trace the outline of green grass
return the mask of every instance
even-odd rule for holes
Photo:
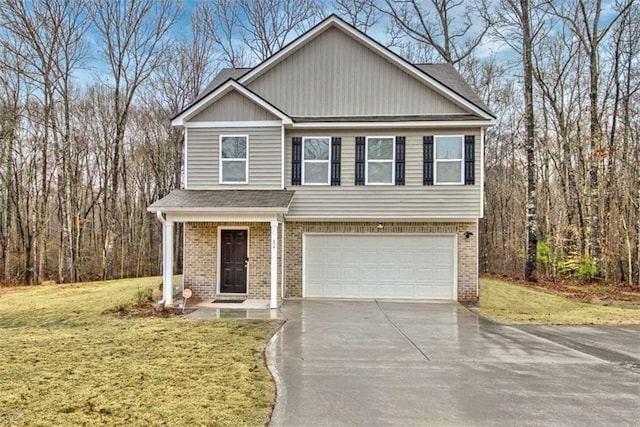
[[[274,399],[274,388],[263,358],[263,349],[272,325],[261,321],[189,321],[179,317],[161,318],[126,318],[104,313],[109,309],[131,301],[138,289],[159,287],[160,278],[146,278],[61,286],[53,285],[0,293],[0,425],[145,425],[263,425],[268,419]]]
[[[640,310],[636,309],[597,305],[581,302],[570,298],[528,288],[492,279],[480,279],[480,309],[482,314],[487,317],[502,322],[520,324],[543,324],[576,325],[585,324],[600,325],[640,324]]]

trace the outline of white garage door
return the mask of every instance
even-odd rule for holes
[[[455,300],[455,236],[425,235],[394,235],[388,234],[332,235],[306,234],[304,242],[304,277],[305,297],[364,298],[431,299]]]

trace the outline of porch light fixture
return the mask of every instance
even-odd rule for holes
[[[465,231],[464,234],[465,238],[468,239],[473,235],[473,232],[469,231]]]
[[[381,230],[385,227],[384,226],[382,222],[379,222],[377,226],[378,231],[379,230]]]

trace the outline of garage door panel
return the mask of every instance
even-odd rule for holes
[[[431,272],[431,278],[432,282],[437,282],[441,281],[446,283],[450,283],[453,278],[452,277],[450,269],[434,268]]]
[[[415,271],[412,269],[407,268],[403,268],[396,271],[392,271],[393,276],[392,276],[396,281],[400,282],[405,281],[413,282],[419,279],[416,276]]]
[[[305,235],[305,297],[374,298],[386,298],[455,299],[454,290],[455,277],[454,262],[455,240],[454,236],[411,235],[382,235],[378,234],[344,235],[335,234],[319,235]]]

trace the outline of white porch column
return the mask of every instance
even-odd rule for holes
[[[270,308],[274,309],[277,308],[277,293],[278,289],[277,284],[277,276],[278,254],[278,224],[277,220],[275,220],[270,222],[271,228],[271,276],[270,299]]]
[[[173,237],[174,225],[173,221],[165,220],[163,226],[163,291],[165,306],[169,305],[173,303]]]

